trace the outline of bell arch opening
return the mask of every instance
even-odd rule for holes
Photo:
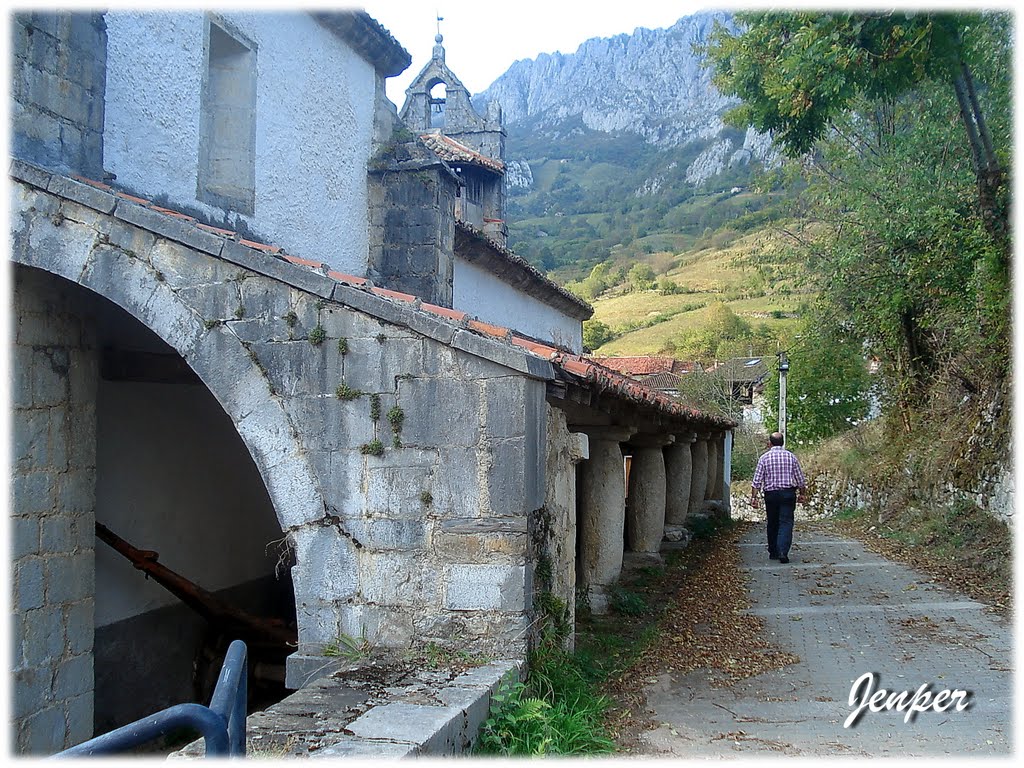
[[[447,89],[447,85],[442,81],[437,81],[432,84],[429,89],[429,124],[430,128],[444,128],[446,123]]]

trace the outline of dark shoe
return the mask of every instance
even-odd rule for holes
[[[779,558],[779,562],[783,564],[788,564],[789,562],[789,558],[785,556],[780,556]]]
[[[779,555],[775,554],[770,554],[769,557],[770,560],[777,560],[779,559]]]

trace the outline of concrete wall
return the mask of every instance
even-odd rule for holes
[[[231,229],[245,228],[299,256],[323,261],[343,272],[363,275],[367,263],[366,170],[374,128],[376,82],[373,67],[305,13],[227,12],[215,17],[257,45],[256,61],[255,214],[226,216]],[[207,22],[203,13],[119,10],[106,13],[108,43],[104,162],[120,183],[148,197],[163,196],[174,206],[186,206],[221,222],[225,212],[197,201],[197,181],[203,121],[200,107],[206,63],[204,41]]]
[[[11,16],[11,149],[16,157],[47,166],[101,178],[103,170],[104,87],[106,67],[106,35],[102,15],[98,13],[22,12]]]
[[[13,297],[14,350],[12,360],[12,447],[11,552],[13,559],[13,676],[12,745],[18,753],[48,754],[79,742],[93,735],[93,566],[96,451],[95,389],[97,377],[95,342],[86,319],[72,312],[74,286],[55,291],[52,279],[32,270],[15,270]]]
[[[557,343],[578,353],[582,351],[582,324],[580,320],[567,316],[556,309],[512,287],[481,267],[457,258],[454,267],[454,295],[453,306],[490,323],[512,328],[526,335]]]

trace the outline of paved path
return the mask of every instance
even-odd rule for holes
[[[925,576],[867,550],[859,543],[836,534],[826,523],[798,523],[796,541],[787,566],[767,559],[764,524],[756,525],[740,540],[741,556],[751,595],[751,612],[765,618],[766,630],[778,647],[800,656],[800,663],[721,688],[710,687],[708,672],[662,674],[646,688],[652,718],[662,726],[643,735],[646,754],[662,757],[729,757],[759,755],[859,755],[901,757],[936,755],[1007,755],[1012,751],[1013,699],[1012,622],[989,613],[984,605],[928,582]],[[926,682],[934,693],[945,688],[970,690],[971,705],[963,711],[925,711],[906,724],[904,711],[865,711],[853,728],[842,726],[854,709],[848,702],[854,681],[868,671],[875,674],[875,688],[914,692]]]

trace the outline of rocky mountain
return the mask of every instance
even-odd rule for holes
[[[508,135],[506,146],[509,233],[511,248],[561,280],[579,279],[594,265],[610,259],[623,267],[663,251],[684,249],[726,227],[735,234],[763,224],[775,199],[749,189],[753,171],[773,165],[777,159],[768,137],[723,124],[723,113],[738,102],[718,92],[696,49],[708,41],[716,23],[733,26],[731,14],[719,11],[691,15],[664,29],[637,28],[632,34],[588,40],[573,54],[543,54],[532,60],[519,60],[473,101],[481,113],[495,99],[501,106]]]
[[[492,85],[473,99],[479,108],[493,99],[501,104],[509,133],[510,157],[522,163],[523,159],[514,157],[520,135],[529,133],[534,146],[541,136],[555,144],[592,131],[611,135],[633,133],[655,148],[668,149],[700,142],[702,151],[684,170],[687,182],[699,185],[732,164],[743,164],[752,160],[771,163],[775,158],[767,139],[749,131],[742,142],[724,136],[723,113],[737,101],[718,92],[694,48],[707,42],[716,23],[732,28],[732,16],[720,10],[686,16],[667,29],[637,28],[632,34],[588,40],[573,54],[541,54],[537,58],[517,61]]]

